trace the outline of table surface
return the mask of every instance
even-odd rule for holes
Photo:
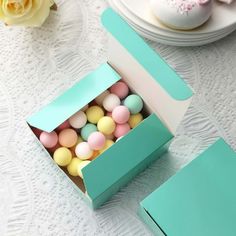
[[[58,11],[52,13],[43,27],[35,29],[0,26],[1,50],[0,55],[0,235],[68,235],[152,235],[136,215],[139,202],[216,140],[218,136],[222,136],[236,151],[236,32],[224,39],[215,43],[201,47],[189,48],[170,47],[152,42],[148,42],[157,52],[161,54],[194,89],[195,95],[192,104],[178,130],[176,137],[170,147],[170,151],[132,181],[128,186],[124,188],[100,209],[94,212],[90,210],[67,179],[49,159],[44,151],[37,143],[25,122],[26,118],[74,84],[80,78],[106,60],[107,48],[107,36],[100,23],[99,16],[108,4],[104,0],[58,0]]]

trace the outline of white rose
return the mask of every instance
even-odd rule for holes
[[[0,0],[0,20],[4,21],[7,25],[13,25],[34,26],[41,26],[44,22],[48,16],[50,11],[50,7],[54,4],[54,1],[50,0]]]

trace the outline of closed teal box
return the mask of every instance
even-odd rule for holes
[[[203,153],[193,161],[142,201],[140,205],[139,213],[143,220],[153,231],[156,235],[181,236],[236,236],[236,190],[235,186],[236,176],[236,153],[225,143],[223,139],[219,139]]]
[[[157,159],[161,154],[167,150],[169,143],[173,137],[176,129],[190,103],[192,95],[192,91],[176,73],[166,64],[164,60],[149,47],[129,26],[125,21],[111,9],[107,9],[104,13],[102,17],[103,24],[110,34],[108,62],[103,64],[97,69],[78,81],[73,87],[69,89],[63,94],[38,112],[30,117],[27,121],[30,126],[38,128],[45,131],[50,132],[107,89],[122,78],[128,85],[132,91],[140,95],[143,99],[145,103],[145,110],[148,115],[138,126],[133,129],[124,137],[99,156],[88,165],[82,169],[84,179],[83,180],[78,177],[72,177],[65,172],[70,179],[74,182],[78,190],[86,200],[92,208],[97,208],[106,201],[116,192],[153,161]]]

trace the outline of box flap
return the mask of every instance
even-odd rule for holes
[[[83,78],[83,79],[76,83],[73,87],[69,89],[64,93],[48,105],[44,107],[38,112],[30,117],[27,121],[30,125],[37,128],[45,131],[50,132],[83,107],[108,88],[118,81],[120,77],[106,62],[97,69]]]
[[[141,202],[141,205],[168,236],[174,236],[178,235],[185,236],[210,236],[208,235],[220,236],[225,235],[230,236],[234,236],[236,231],[236,226],[235,222],[236,216],[236,190],[235,186],[236,174],[236,154],[221,138],[219,140],[182,170],[164,184]]]
[[[94,200],[123,177],[130,174],[134,168],[146,159],[150,155],[160,147],[166,144],[173,136],[169,131],[162,123],[154,113],[140,123],[137,127],[132,130],[126,135],[107,150],[100,156],[83,169],[82,171],[84,178],[84,183],[89,196]]]
[[[146,102],[152,106],[152,108],[166,124],[174,134],[189,105],[193,94],[192,91],[184,81],[180,77],[156,52],[150,48],[140,36],[116,13],[112,9],[108,8],[102,15],[102,22],[104,26],[109,32],[110,34],[108,62],[117,70],[120,75],[124,77],[136,92],[141,95]]]

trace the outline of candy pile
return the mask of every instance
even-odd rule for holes
[[[143,108],[143,102],[140,96],[134,94],[130,94],[129,88],[123,81],[119,81],[108,90],[105,91],[89,104],[76,113],[58,127],[53,131],[49,133],[43,131],[43,132],[38,133],[39,140],[52,155],[54,160],[59,166],[66,167],[70,175],[75,176],[79,176],[83,178],[81,170],[84,167],[106,150],[125,135],[133,128],[139,124],[143,119],[141,112]]]

